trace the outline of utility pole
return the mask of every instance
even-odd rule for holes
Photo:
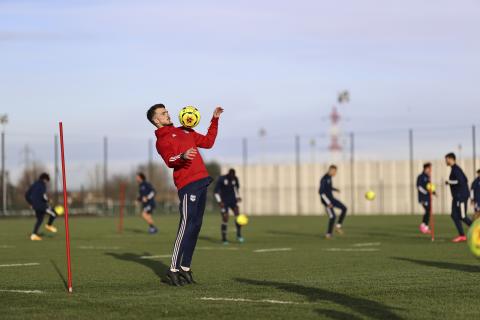
[[[5,161],[6,157],[5,152],[5,126],[7,125],[8,121],[8,117],[5,113],[5,115],[0,116],[0,124],[2,125],[1,140],[1,153],[2,151],[1,160],[1,175],[2,197],[2,211],[5,216],[7,212],[7,182],[5,168]]]

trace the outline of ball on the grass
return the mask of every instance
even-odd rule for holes
[[[436,185],[433,183],[428,183],[427,185],[427,189],[428,191],[433,193],[436,192]]]
[[[54,210],[56,214],[60,216],[63,215],[64,215],[65,211],[63,206],[62,205],[59,205],[55,206]]]
[[[236,219],[237,224],[241,226],[244,226],[248,224],[249,220],[248,216],[244,214],[240,214]]]
[[[368,201],[372,201],[375,200],[376,196],[376,193],[374,191],[370,190],[366,192],[365,197]]]
[[[181,125],[186,128],[193,128],[197,126],[200,122],[201,117],[200,113],[197,108],[196,108],[192,106],[187,106],[182,109],[179,114],[179,120]]]
[[[472,226],[470,228],[468,234],[468,244],[469,248],[474,256],[480,258],[480,220],[476,220]]]

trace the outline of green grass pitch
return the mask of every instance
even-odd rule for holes
[[[193,266],[198,285],[173,289],[160,281],[168,266],[178,220],[177,216],[157,217],[161,231],[160,235],[148,236],[141,218],[131,217],[126,220],[124,234],[116,234],[116,221],[111,218],[71,218],[71,226],[74,292],[71,296],[66,293],[64,281],[66,274],[63,231],[63,220],[59,219],[60,234],[46,237],[44,242],[33,243],[27,239],[34,219],[0,219],[0,319],[297,319],[477,319],[480,313],[479,288],[480,262],[470,254],[465,244],[453,244],[448,241],[456,234],[448,216],[437,217],[438,240],[434,243],[418,233],[419,216],[349,217],[345,227],[346,235],[328,241],[321,238],[326,224],[326,217],[253,217],[245,231],[246,242],[243,246],[232,242],[228,248],[219,243],[220,216],[206,215]],[[234,240],[232,222],[229,237]],[[37,293],[24,293],[15,291],[42,291]],[[159,256],[151,259],[141,259],[145,256]],[[8,266],[31,263],[35,265]]]

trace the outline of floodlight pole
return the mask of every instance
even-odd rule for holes
[[[2,125],[1,140],[1,153],[2,151],[1,160],[1,174],[2,194],[2,211],[5,216],[7,212],[7,185],[5,167],[5,128],[8,122],[8,117],[7,115],[3,115],[1,116],[0,117],[0,124]]]
[[[104,209],[107,210],[108,208],[108,139],[105,135],[103,143],[104,159],[103,173],[104,191]]]
[[[243,185],[243,190],[245,190],[244,195],[243,204],[244,202],[244,210],[247,210],[247,205],[248,197],[246,194],[246,190],[248,175],[247,176],[248,160],[248,142],[247,138],[243,138],[242,143],[242,151],[243,165],[242,163],[243,169],[242,171],[243,175],[241,185]]]
[[[472,142],[473,160],[473,177],[476,177],[477,174],[476,173],[477,170],[476,165],[476,126],[474,125],[472,125]]]
[[[148,144],[148,177],[149,181],[153,182],[153,140],[151,139],[149,139]]]
[[[58,135],[55,135],[54,138],[54,194],[55,192],[54,198],[55,204],[58,204],[58,196],[59,198],[58,189],[58,183],[59,181],[58,176],[59,172],[58,161]]]
[[[351,132],[350,135],[350,173],[351,193],[351,212],[353,216],[355,213],[355,137],[353,132]]]

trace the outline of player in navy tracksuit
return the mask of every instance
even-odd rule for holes
[[[453,199],[452,202],[452,211],[451,216],[457,229],[459,236],[453,239],[453,242],[463,242],[467,241],[462,224],[462,220],[466,225],[470,226],[472,222],[467,214],[468,205],[468,201],[470,194],[468,183],[468,180],[463,171],[456,163],[456,157],[454,153],[450,153],[445,156],[447,166],[451,166],[451,172],[448,181],[445,183],[450,186]]]
[[[331,165],[327,173],[322,178],[320,182],[320,189],[319,191],[322,203],[326,208],[329,218],[328,229],[326,234],[326,238],[329,239],[332,237],[334,228],[339,234],[343,234],[342,225],[347,213],[347,209],[345,205],[333,196],[333,192],[339,192],[339,190],[333,187],[332,183],[332,179],[337,173],[337,168],[335,165]],[[336,219],[335,208],[341,209],[341,214],[337,224],[335,225]]]
[[[209,149],[214,146],[218,131],[219,119],[224,110],[220,107],[215,108],[207,134],[203,135],[190,128],[174,127],[167,109],[163,104],[158,104],[151,107],[147,112],[147,119],[158,129],[154,132],[157,138],[156,147],[158,152],[168,167],[173,169],[174,183],[178,190],[180,215],[180,221],[172,256],[171,266],[166,276],[172,286],[179,286],[194,283],[191,268],[192,261],[203,221],[204,212],[206,207],[208,187],[213,180],[209,175],[198,148]]]
[[[480,214],[480,170],[477,170],[477,177],[473,182],[471,186],[471,197],[472,205],[474,206],[475,214],[475,219],[479,218]]]
[[[239,191],[240,185],[234,169],[230,169],[227,175],[221,176],[218,180],[214,191],[215,193],[215,197],[221,208],[222,220],[221,231],[223,244],[228,244],[227,236],[227,232],[229,217],[229,210],[232,210],[235,216],[238,217],[239,213],[239,209],[238,202],[241,201],[239,195]],[[240,243],[244,242],[241,232],[241,227],[235,220],[237,235],[237,239]]]
[[[142,205],[143,210],[142,212],[142,216],[149,226],[148,232],[151,234],[155,234],[159,231],[154,224],[152,216],[154,210],[156,206],[155,199],[156,191],[150,183],[146,181],[146,176],[142,173],[137,173],[136,179],[139,185],[139,195],[138,200]]]
[[[32,208],[35,212],[36,216],[36,221],[31,237],[31,241],[41,241],[42,239],[39,235],[39,229],[44,219],[44,217],[47,213],[49,215],[49,219],[47,224],[45,227],[49,232],[56,233],[57,229],[53,224],[57,216],[54,210],[50,207],[49,203],[49,199],[47,193],[47,185],[51,179],[47,173],[42,173],[37,181],[33,183],[25,194],[25,198],[27,202]]]
[[[423,167],[423,172],[419,175],[417,179],[418,201],[422,206],[424,208],[425,212],[423,216],[422,223],[420,226],[420,231],[424,234],[428,234],[431,232],[429,227],[430,215],[431,207],[432,205],[430,197],[430,193],[428,190],[428,186],[431,181],[431,177],[432,165],[431,163],[426,163]]]

